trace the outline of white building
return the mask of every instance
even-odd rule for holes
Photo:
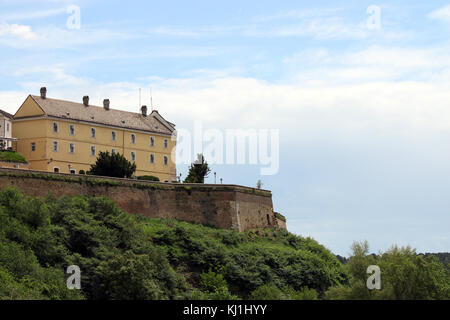
[[[9,113],[2,110],[0,110],[0,149],[5,149],[12,148],[12,141],[16,141],[18,139],[13,138],[12,135],[12,121],[13,115],[9,114]]]

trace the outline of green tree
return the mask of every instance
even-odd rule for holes
[[[129,161],[122,155],[118,153],[114,153],[110,154],[107,150],[106,152],[100,152],[98,156],[95,164],[93,164],[88,172],[88,174],[94,175],[114,177],[124,178],[125,177],[129,178],[133,175],[136,170],[136,164]]]
[[[368,255],[369,247],[367,241],[352,244],[352,254],[345,266],[351,276],[350,285],[333,287],[326,292],[326,298],[331,299],[377,299],[400,300],[450,299],[450,274],[439,260],[433,256],[429,256],[425,258],[409,247],[400,247],[394,246],[385,252],[377,255]],[[366,272],[368,265],[377,265],[381,271],[381,290],[369,290],[366,285],[366,281],[369,276]]]
[[[202,154],[198,154],[198,159],[190,166],[188,175],[183,182],[188,183],[204,183],[205,178],[207,177],[211,170],[210,169]]]

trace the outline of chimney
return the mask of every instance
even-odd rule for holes
[[[47,91],[46,87],[41,87],[40,91],[40,95],[42,99],[46,99],[46,95]]]
[[[103,104],[105,110],[109,110],[110,106],[110,100],[108,99],[104,99]]]
[[[85,107],[89,106],[89,96],[83,96],[83,102],[84,106],[87,106]]]
[[[147,106],[145,105],[144,104],[141,108],[141,112],[144,117],[148,116],[147,115]]]

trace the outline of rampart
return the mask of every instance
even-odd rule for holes
[[[199,184],[167,183],[128,179],[45,172],[4,168],[0,168],[0,188],[11,186],[18,187],[25,195],[44,197],[51,193],[57,197],[65,195],[78,195],[103,196],[110,199],[126,212],[133,214],[140,214],[152,218],[158,217],[171,218],[213,226],[221,228],[242,231],[259,228],[285,227],[274,214],[271,191],[234,185],[214,184]]]

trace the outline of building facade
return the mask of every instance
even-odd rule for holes
[[[105,98],[103,107],[90,105],[88,96],[83,97],[82,103],[46,98],[47,88],[41,88],[41,96],[29,95],[14,116],[13,136],[17,138],[17,152],[22,153],[30,164],[30,169],[53,172],[72,173],[78,173],[82,170],[87,171],[95,161],[99,152],[104,151],[123,154],[128,160],[136,164],[136,176],[150,175],[158,177],[162,181],[176,181],[176,167],[173,157],[176,145],[175,125],[167,121],[156,110],[147,115],[147,106],[142,106],[140,113],[127,112],[121,110],[111,109],[109,100]]]
[[[12,125],[13,115],[10,114],[2,110],[0,110],[0,149],[7,149],[12,148],[12,142],[16,140],[12,135]]]

